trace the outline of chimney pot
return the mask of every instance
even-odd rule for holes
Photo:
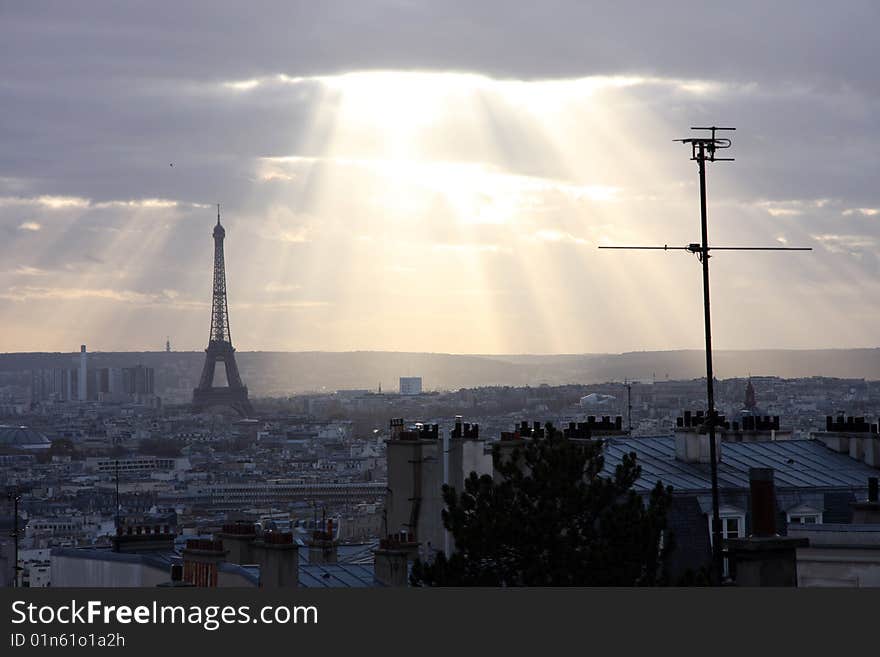
[[[774,473],[773,468],[750,468],[749,472],[751,507],[751,515],[752,535],[758,537],[771,537],[776,535],[776,501],[775,496]]]

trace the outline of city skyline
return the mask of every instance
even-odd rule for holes
[[[701,123],[736,124],[735,162],[709,172],[710,230],[714,244],[813,246],[805,258],[720,254],[712,261],[715,349],[873,347],[877,314],[869,303],[880,289],[876,251],[880,202],[874,187],[880,138],[871,119],[880,97],[870,58],[875,5],[851,2],[848,12],[831,15],[819,4],[796,3],[768,11],[755,2],[736,9],[644,8],[624,39],[610,40],[633,7],[588,11],[571,2],[511,15],[498,5],[430,7],[426,4],[372,3],[369,8],[293,5],[287,10],[214,6],[213,11],[110,10],[85,18],[73,7],[42,13],[35,5],[2,7],[1,38],[17,55],[2,62],[5,148],[0,158],[0,317],[6,327],[0,351],[68,351],[85,342],[94,350],[160,350],[170,333],[175,350],[204,350],[210,304],[210,239],[216,202],[222,202],[228,236],[226,257],[236,348],[243,350],[381,350],[475,354],[605,353],[702,347],[700,280],[691,257],[620,258],[597,252],[596,245],[616,243],[688,244],[700,237],[696,169],[674,140]]]

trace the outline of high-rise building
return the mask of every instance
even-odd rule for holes
[[[399,393],[402,395],[418,395],[422,393],[422,377],[400,377],[399,382]]]
[[[123,388],[124,392],[136,395],[150,395],[154,393],[154,372],[153,368],[139,365],[132,367],[122,369]]]
[[[88,397],[87,361],[87,356],[86,345],[81,345],[78,382],[78,401],[87,401]]]
[[[33,402],[52,401],[103,401],[124,402],[140,397],[154,395],[154,369],[141,365],[125,368],[112,367],[88,369],[84,370],[82,365],[78,368],[61,368],[34,370],[31,373],[31,398]]]

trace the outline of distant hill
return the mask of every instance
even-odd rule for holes
[[[530,355],[466,355],[394,352],[237,352],[237,361],[243,377],[253,395],[281,394],[297,392],[359,388],[376,389],[380,383],[385,391],[396,391],[399,376],[423,376],[425,389],[450,389],[487,385],[508,385],[513,386],[573,383],[595,383],[614,380],[689,379],[704,376],[704,353],[699,350],[633,352],[618,354]],[[867,349],[715,351],[715,376],[725,378],[753,375],[772,375],[788,378],[818,376],[880,380],[880,348]],[[156,390],[196,384],[204,359],[204,352],[96,352],[90,354],[91,367],[146,365],[156,368]],[[23,372],[30,369],[77,366],[78,353],[18,353],[0,354],[0,372]]]

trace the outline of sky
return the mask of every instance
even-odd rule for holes
[[[593,353],[703,347],[701,266],[685,252],[602,251],[597,245],[683,245],[700,240],[698,175],[688,147],[676,142],[697,125],[734,125],[732,158],[708,166],[709,234],[716,245],[813,247],[810,253],[717,253],[711,260],[714,346],[719,349],[876,347],[880,291],[880,148],[879,5],[875,2],[520,2],[503,1],[142,2],[0,2],[0,351],[140,350],[202,349],[208,344],[215,204],[221,202],[232,340],[238,350],[384,350],[465,353]]]

